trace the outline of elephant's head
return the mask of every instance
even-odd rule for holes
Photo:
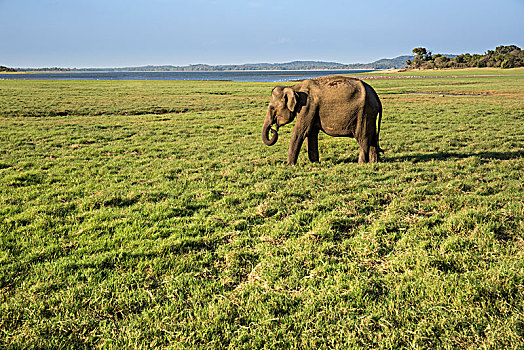
[[[265,144],[269,146],[275,144],[278,138],[278,128],[281,126],[291,122],[296,116],[298,103],[297,102],[299,95],[290,87],[279,87],[274,88],[272,92],[271,100],[269,104],[265,120],[262,131],[262,139]],[[270,140],[269,138],[269,131],[273,132]],[[273,124],[276,124],[276,128],[272,129]]]

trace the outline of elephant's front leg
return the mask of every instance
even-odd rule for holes
[[[301,132],[297,132],[296,127],[295,128],[292,134],[289,149],[288,151],[287,162],[288,165],[292,165],[296,164],[301,147],[303,142],[305,138],[305,135]]]
[[[312,162],[319,162],[318,140],[318,136],[319,130],[311,130],[308,136],[307,137],[307,147],[309,159]]]
[[[292,133],[290,145],[289,147],[287,161],[288,159],[288,165],[296,164],[298,157],[302,144],[312,128],[313,118],[315,114],[316,107],[310,105],[303,107],[301,112],[297,117],[296,123]],[[317,159],[318,157],[318,146],[316,146],[317,152]]]

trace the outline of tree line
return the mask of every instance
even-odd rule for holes
[[[413,49],[414,59],[406,61],[407,68],[418,69],[427,69],[450,68],[488,67],[511,68],[524,66],[524,52],[518,47],[514,45],[505,46],[501,45],[494,50],[488,50],[484,55],[478,54],[471,54],[467,53],[451,57],[440,54],[434,54],[423,47],[418,47]]]

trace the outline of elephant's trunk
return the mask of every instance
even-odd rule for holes
[[[268,111],[262,130],[262,140],[267,146],[271,146],[275,144],[278,138],[278,134],[276,130],[272,129],[271,130],[272,123],[273,124],[271,116],[269,112],[270,111]],[[269,139],[269,131],[271,131],[272,135],[271,139]]]

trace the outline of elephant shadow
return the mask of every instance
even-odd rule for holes
[[[382,162],[396,162],[409,161],[416,162],[443,161],[450,159],[462,159],[472,157],[477,157],[481,159],[488,160],[492,159],[505,160],[517,159],[524,157],[524,150],[518,150],[520,151],[506,152],[486,152],[468,153],[446,152],[440,152],[428,154],[413,154],[394,157],[396,156],[383,156]]]

